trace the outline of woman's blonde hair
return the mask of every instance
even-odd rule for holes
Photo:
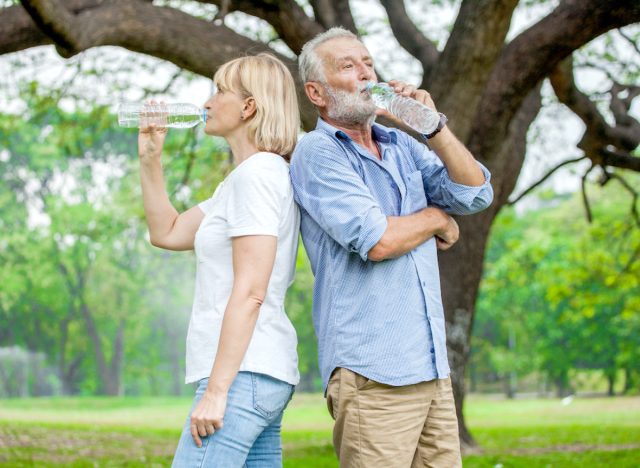
[[[248,126],[249,137],[260,151],[267,151],[282,155],[288,162],[295,146],[300,125],[300,119],[296,91],[293,77],[285,65],[273,55],[266,53],[262,53],[255,56],[242,57],[225,63],[218,69],[213,78],[214,83],[219,89],[231,91],[239,95],[244,99],[250,97],[255,99],[256,111]]]

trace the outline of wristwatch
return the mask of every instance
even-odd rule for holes
[[[439,122],[436,128],[433,132],[424,135],[427,140],[430,139],[440,132],[444,127],[448,121],[446,115],[440,112],[439,111],[440,118]]]

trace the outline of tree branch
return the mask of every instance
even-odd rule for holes
[[[239,11],[265,20],[274,28],[278,35],[297,56],[300,52],[303,45],[315,35],[323,31],[321,24],[308,17],[300,5],[294,0],[198,0],[202,3],[214,4],[221,8],[225,8],[226,12]]]
[[[310,0],[310,3],[313,9],[316,20],[326,29],[336,26],[342,26],[356,34],[358,33],[349,5],[348,0]]]
[[[522,192],[514,199],[507,202],[508,205],[514,205],[532,191],[543,183],[552,175],[558,170],[563,167],[570,164],[578,162],[582,160],[586,159],[586,155],[581,157],[564,161],[558,164],[551,169],[542,177]]]
[[[632,38],[628,36],[620,29],[618,29],[618,33],[633,47],[638,54],[640,54],[640,47],[639,47],[637,42]]]
[[[492,71],[504,47],[504,43],[510,24],[513,12],[518,0],[464,0],[448,41],[436,65],[425,72],[423,87],[430,91],[438,108],[446,114],[455,116],[449,125],[462,141],[466,141],[469,135],[478,105]],[[522,101],[533,86],[521,94]]]
[[[592,211],[590,205],[590,204],[586,190],[586,185],[588,174],[592,171],[595,166],[591,164],[591,167],[586,171],[581,180],[581,192],[586,215],[588,223],[592,223],[593,219]]]
[[[623,102],[617,95],[619,89],[615,84],[612,88],[612,106],[616,115],[616,126],[609,125],[594,103],[583,93],[576,86],[573,75],[572,64],[572,58],[569,57],[556,66],[550,76],[552,86],[559,100],[575,113],[586,124],[586,130],[578,146],[593,163],[602,166],[613,166],[640,171],[640,158],[631,156],[629,152],[634,150],[640,143],[640,123],[631,117],[628,113],[631,102]],[[630,91],[631,100],[633,95]]]
[[[392,31],[401,46],[421,63],[426,75],[431,68],[435,65],[438,59],[439,53],[434,43],[424,36],[424,35],[409,18],[405,8],[403,0],[380,0],[387,13]]]
[[[603,166],[617,167],[618,168],[631,170],[636,172],[640,172],[640,157],[634,156],[627,154],[613,151],[606,148],[602,148],[599,153],[601,158],[599,163]]]
[[[480,104],[471,135],[470,146],[477,152],[490,154],[492,148],[498,148],[505,134],[507,124],[519,107],[527,92],[553,70],[557,64],[577,49],[596,37],[608,31],[640,20],[640,2],[630,2],[626,0],[565,0],[550,14],[514,39],[504,50],[490,77]]]
[[[96,2],[76,2],[84,7],[76,13],[70,10],[59,0],[25,0],[29,5],[30,10],[40,24],[46,24],[47,30],[57,38],[63,37],[65,49],[68,53],[77,53],[92,47],[107,45],[119,46],[169,61],[180,67],[201,75],[211,77],[219,66],[230,60],[251,53],[268,52],[281,59],[297,79],[297,62],[276,52],[263,43],[257,42],[239,34],[224,25],[215,25],[172,8],[160,7],[139,0],[131,1],[116,0]],[[310,128],[315,124],[317,113],[307,101],[299,85],[299,98],[302,118],[305,128]]]
[[[52,39],[39,28],[36,25],[23,6],[14,6],[0,9],[0,54],[4,54],[18,51],[37,46],[52,44]],[[72,0],[64,3],[69,11],[76,12],[82,9],[89,8],[98,4],[101,0]]]
[[[632,196],[631,207],[630,211],[633,218],[637,226],[640,227],[640,216],[637,209],[637,203],[639,196],[638,192],[622,177],[615,173],[609,172],[605,170],[604,173],[605,181],[603,182],[603,186],[608,180],[613,179],[619,182]]]

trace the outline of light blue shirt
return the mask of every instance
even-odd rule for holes
[[[387,216],[409,215],[429,206],[439,207],[452,214],[470,214],[486,208],[493,198],[489,172],[480,164],[486,180],[482,186],[467,186],[454,183],[439,158],[425,146],[401,131],[374,124],[372,132],[382,155],[382,161],[356,143],[345,133],[319,119],[317,127],[299,142],[292,157],[291,172],[295,198],[301,209],[301,233],[315,278],[313,302],[313,322],[318,341],[320,371],[325,389],[332,371],[337,367],[344,367],[375,381],[395,386],[406,385],[447,377],[449,373],[444,319],[435,238],[430,239],[402,257],[376,262],[367,259],[368,252],[379,241],[387,227]]]

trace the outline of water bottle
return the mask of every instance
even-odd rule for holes
[[[141,120],[145,126],[152,123],[159,127],[186,128],[193,127],[201,122],[206,122],[207,115],[206,110],[192,104],[184,103],[161,104],[157,103],[152,104],[148,103],[123,103],[119,106],[118,115],[118,122],[121,127],[134,128],[140,127]]]
[[[440,114],[421,103],[413,99],[395,93],[394,88],[385,83],[377,83],[372,81],[366,84],[366,89],[372,98],[377,107],[386,109],[395,116],[399,118],[410,127],[423,134],[428,135],[436,130],[441,118]]]

